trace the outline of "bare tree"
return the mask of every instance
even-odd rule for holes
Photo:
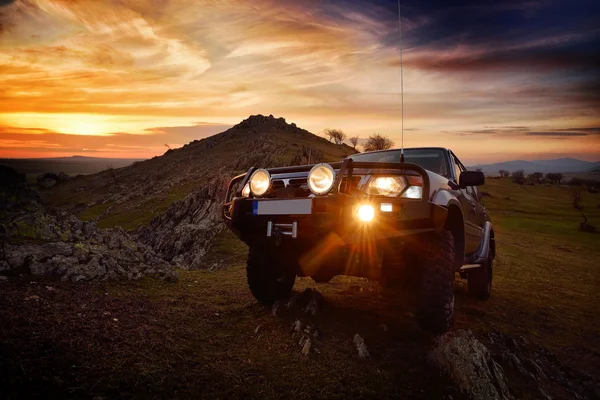
[[[588,220],[583,211],[584,208],[582,203],[583,191],[583,187],[576,187],[571,191],[572,195],[573,205],[575,209],[579,211],[584,221],[580,223],[580,230],[586,232],[594,232],[596,231],[594,226],[588,223]]]
[[[329,141],[334,141],[337,145],[341,145],[347,137],[347,136],[342,130],[338,129],[325,129],[324,132],[325,138],[326,136]]]
[[[334,136],[335,129],[326,129],[323,131],[323,135],[331,142],[333,140]]]
[[[170,146],[168,144],[164,144],[165,148],[166,146],[168,150],[171,150]]]
[[[386,136],[376,133],[369,136],[365,145],[364,146],[366,151],[386,150],[392,148],[395,143]]]
[[[358,137],[360,136],[353,136],[349,138],[349,141],[352,146],[355,151],[357,146],[360,138]]]

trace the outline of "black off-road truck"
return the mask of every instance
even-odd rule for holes
[[[483,172],[468,171],[450,150],[442,148],[415,148],[404,150],[404,160],[400,150],[388,150],[356,154],[336,163],[264,169],[251,168],[247,173],[236,177],[230,183],[223,208],[223,215],[228,227],[250,247],[247,265],[247,277],[251,293],[261,302],[272,302],[288,295],[294,284],[296,276],[309,276],[318,282],[326,282],[337,275],[347,275],[379,280],[383,286],[416,288],[417,302],[416,318],[422,329],[435,333],[446,332],[452,324],[454,303],[454,278],[456,271],[468,280],[468,293],[483,301],[491,296],[492,264],[495,255],[494,231],[477,186],[484,184]]]

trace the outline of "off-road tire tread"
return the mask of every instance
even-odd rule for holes
[[[246,269],[248,285],[253,296],[259,301],[265,303],[270,303],[283,298],[289,294],[294,286],[296,275],[294,270],[286,271],[283,281],[279,282],[277,278],[276,268],[278,267],[273,259],[267,256],[257,249],[251,248],[249,250]]]
[[[453,322],[454,286],[454,238],[451,232],[446,230],[439,234],[435,234],[431,241],[430,247],[422,266],[421,284],[418,292],[417,299],[416,319],[422,330],[435,334],[441,334],[446,332],[451,326]]]

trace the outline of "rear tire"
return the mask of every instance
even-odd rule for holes
[[[282,265],[276,261],[274,257],[268,255],[264,252],[254,248],[250,248],[246,267],[248,284],[251,292],[258,301],[266,303],[270,303],[283,298],[290,293],[294,285],[296,276],[296,272],[292,266],[288,265]]]
[[[479,300],[488,300],[491,294],[493,273],[493,262],[491,258],[488,258],[487,262],[483,265],[481,267],[470,270],[467,277],[468,285],[468,291],[469,295]]]
[[[417,300],[416,318],[419,325],[424,331],[436,334],[445,333],[451,326],[453,322],[454,300],[454,238],[451,232],[446,230],[439,234],[435,234],[431,241],[429,249],[425,255],[425,259],[422,265],[422,278]]]

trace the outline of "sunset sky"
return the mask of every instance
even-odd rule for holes
[[[317,134],[328,128],[340,128],[350,135],[365,137],[375,132],[389,135],[400,146],[400,81],[397,1],[194,0],[0,0],[0,157],[56,157],[78,155],[101,157],[146,158],[164,153],[166,144],[173,148],[222,131],[253,114],[273,114]],[[405,146],[449,146],[467,163],[507,160],[570,157],[600,161],[600,1],[473,1],[402,1],[404,53]]]

